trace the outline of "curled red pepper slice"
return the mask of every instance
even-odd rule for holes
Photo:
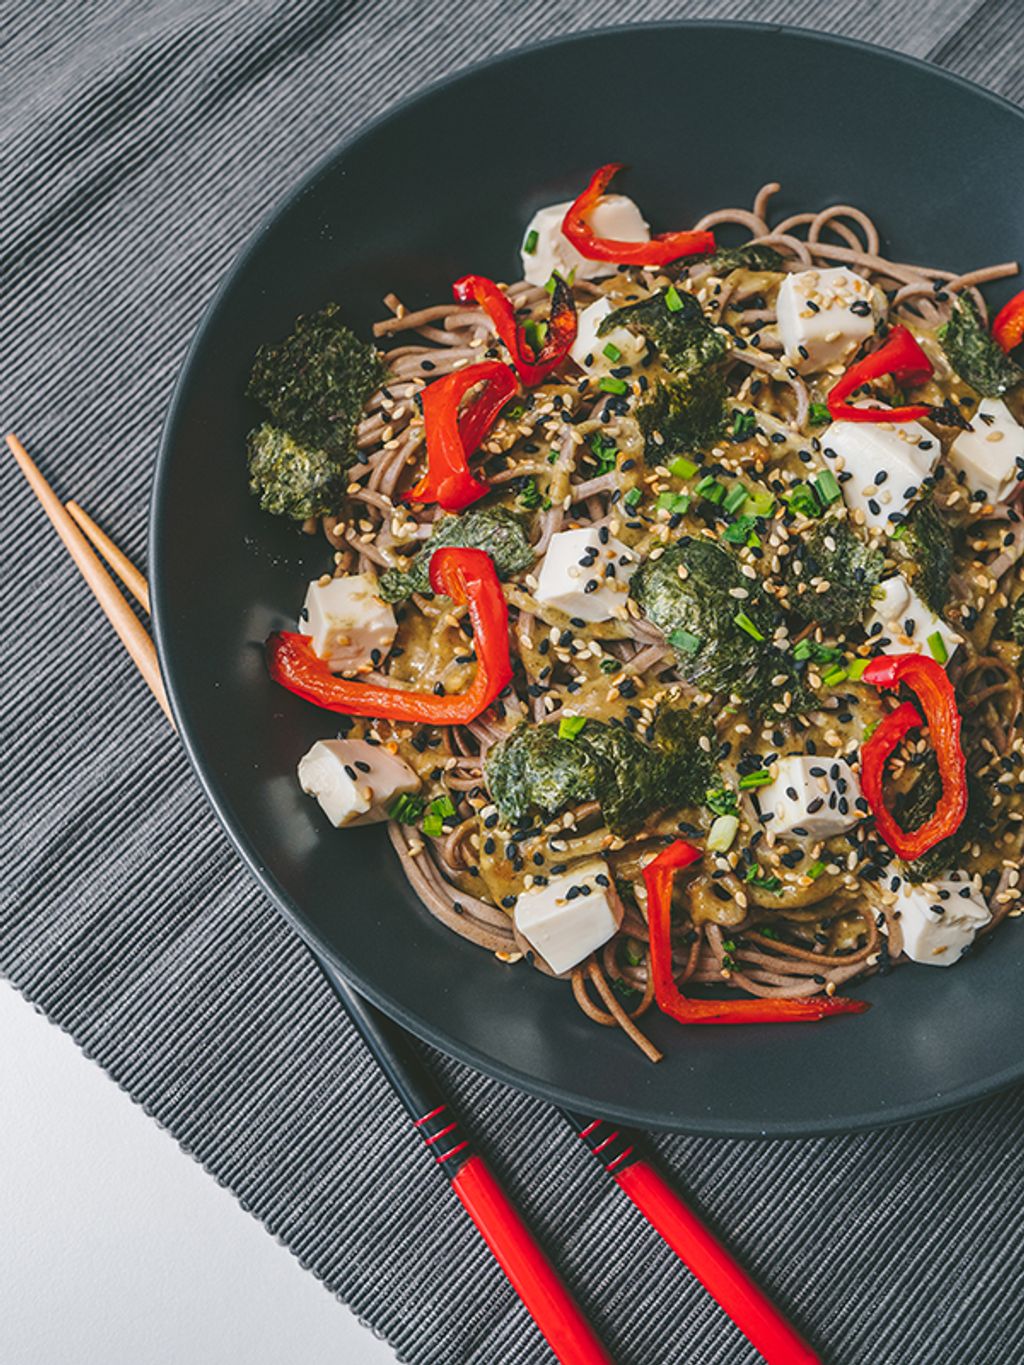
[[[623,168],[623,163],[609,163],[599,168],[593,175],[587,186],[570,207],[563,220],[562,233],[585,259],[644,266],[662,266],[686,256],[709,254],[716,249],[714,234],[709,231],[680,231],[658,234],[647,242],[634,242],[598,237],[590,225],[588,217],[618,171]]]
[[[832,388],[827,397],[827,406],[833,419],[873,423],[910,421],[931,415],[932,409],[929,405],[918,404],[892,408],[858,407],[846,401],[857,388],[871,380],[892,376],[898,383],[912,386],[923,383],[933,372],[933,364],[906,326],[895,326],[880,348],[850,367]]]
[[[671,919],[672,890],[675,874],[701,857],[700,850],[685,840],[677,839],[642,869],[647,892],[647,910],[652,972],[657,1006],[665,1013],[683,1024],[733,1024],[811,1021],[838,1014],[862,1012],[868,1008],[867,1002],[837,996],[803,1000],[784,998],[756,998],[731,1001],[696,1000],[685,997],[676,983],[672,964]]]
[[[517,322],[512,303],[494,281],[478,275],[466,275],[453,284],[453,295],[458,302],[477,302],[486,311],[499,337],[511,356],[516,370],[524,386],[533,387],[542,382],[567,356],[576,338],[577,330],[577,315],[570,287],[559,277],[555,278],[547,329],[541,348],[535,353],[525,339],[523,327]]]
[[[915,693],[929,729],[930,739],[938,761],[942,793],[932,817],[914,831],[903,830],[885,804],[883,788],[885,765],[907,731],[923,724],[918,709],[911,703],[904,703],[884,719],[861,750],[861,786],[865,798],[874,815],[878,834],[900,858],[911,862],[955,832],[966,814],[968,797],[965,758],[960,741],[961,724],[954,689],[943,667],[936,660],[914,653],[885,655],[872,660],[863,673],[863,681],[888,690],[904,683]]]
[[[1008,353],[1024,342],[1024,289],[1016,295],[997,313],[992,326],[992,336],[1003,351]]]
[[[503,405],[519,386],[511,367],[499,361],[487,361],[458,370],[431,383],[421,392],[427,452],[427,472],[417,484],[403,495],[405,501],[437,503],[446,511],[459,511],[488,493],[490,485],[474,476],[467,462],[492,425]],[[478,384],[487,385],[460,419],[459,408],[463,397]]]
[[[507,604],[493,561],[485,551],[468,548],[442,547],[434,552],[429,566],[432,589],[469,608],[478,669],[467,691],[451,696],[385,687],[335,676],[313,650],[310,637],[290,632],[275,632],[267,641],[268,668],[274,681],[306,700],[325,709],[349,715],[437,725],[467,724],[481,715],[513,678],[509,649]]]

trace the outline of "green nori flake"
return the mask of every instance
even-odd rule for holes
[[[679,673],[690,683],[710,692],[731,691],[752,702],[764,701],[772,690],[770,678],[791,669],[789,658],[770,643],[782,616],[756,583],[740,573],[738,559],[714,541],[684,537],[669,546],[659,558],[644,562],[631,579],[630,592],[647,618],[668,636],[679,628],[700,639],[699,649],[687,652],[677,651]],[[764,642],[756,641],[736,620],[740,607],[765,638]],[[730,589],[743,587],[749,595],[741,601],[730,594]],[[679,577],[680,566],[686,569],[686,578]]]
[[[335,510],[344,494],[346,479],[344,468],[322,449],[302,445],[288,433],[267,422],[249,433],[247,445],[250,489],[258,497],[262,510],[299,521]]]
[[[490,554],[500,578],[506,579],[529,566],[535,558],[521,518],[507,509],[500,507],[477,507],[458,515],[439,518],[427,540],[417,554],[409,570],[404,572],[396,569],[386,570],[380,578],[379,592],[386,602],[396,602],[406,599],[413,593],[430,594],[429,567],[432,552],[442,547],[478,548]]]
[[[947,358],[957,374],[983,396],[998,397],[1024,381],[1024,372],[996,343],[986,329],[973,299],[968,293],[962,293],[956,299],[950,319],[940,330],[938,335]]]
[[[596,800],[610,829],[623,834],[635,829],[655,810],[698,804],[715,770],[709,747],[700,746],[700,738],[711,739],[710,723],[695,710],[677,708],[660,711],[656,719],[653,745],[644,744],[625,728],[589,718],[586,727],[572,738],[560,738],[554,725],[521,726],[489,751],[485,764],[486,784],[504,822],[518,828],[536,815],[547,819],[580,802]]]
[[[338,305],[331,303],[317,313],[298,318],[290,335],[278,344],[262,346],[257,353],[247,393],[266,408],[275,424],[288,432],[296,441],[323,450],[342,465],[352,463],[356,454],[355,430],[368,397],[383,383],[387,368],[375,348],[362,341],[342,321]]]
[[[719,333],[705,315],[698,301],[689,293],[676,291],[671,309],[668,305],[665,291],[659,291],[648,298],[612,311],[602,321],[598,330],[599,337],[622,326],[641,333],[655,345],[668,369],[681,373],[692,374],[720,361],[727,351],[727,339]]]
[[[948,603],[951,593],[951,577],[954,559],[953,533],[931,500],[917,504],[904,524],[901,536],[890,545],[893,554],[902,560],[901,570],[930,608],[940,614]]]
[[[700,452],[711,446],[723,433],[727,418],[725,404],[727,390],[725,382],[716,370],[706,369],[689,375],[681,375],[656,383],[650,397],[636,409],[636,418],[645,441],[645,460],[650,464],[658,464],[680,452]]]
[[[860,621],[870,607],[873,590],[882,579],[884,557],[881,551],[869,547],[855,532],[846,520],[826,517],[811,524],[797,545],[791,536],[790,552],[785,561],[785,578],[790,590],[787,603],[792,612],[803,620],[814,620],[828,626],[845,626]],[[810,585],[812,578],[827,581],[830,586],[826,592],[818,592],[809,587],[804,593],[797,593],[797,585],[801,582]],[[794,571],[797,561],[802,565],[800,575]]]

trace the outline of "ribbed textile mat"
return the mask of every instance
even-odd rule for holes
[[[9,461],[2,460],[2,722],[0,968],[316,1274],[411,1362],[533,1365],[551,1357],[420,1144],[304,951],[243,871],[202,797],[181,751]],[[473,60],[561,32],[630,20],[699,17],[771,19],[841,32],[935,60],[1012,98],[1024,99],[1024,10],[1018,0],[905,4],[905,0],[696,0],[480,1],[280,0],[101,0],[6,4],[0,4],[0,232],[3,305],[0,339],[1,421],[17,428],[59,490],[92,508],[135,559],[144,563],[146,516],[161,419],[188,339],[216,283],[258,220],[311,164],[365,121],[414,89]],[[835,1365],[1014,1365],[1024,1359],[1024,1293],[1020,1290],[1022,1090],[953,1115],[890,1132],[800,1143],[659,1139],[656,1144],[675,1177]],[[545,1105],[442,1060],[443,1080],[621,1361],[631,1365],[746,1365],[754,1354]]]

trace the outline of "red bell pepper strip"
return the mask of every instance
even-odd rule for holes
[[[469,609],[477,667],[473,681],[464,693],[448,696],[369,684],[336,676],[314,652],[309,637],[289,632],[275,632],[267,641],[268,668],[274,681],[323,709],[349,715],[435,725],[466,724],[479,717],[511,681],[507,604],[492,559],[486,552],[470,548],[442,547],[432,553],[429,576],[434,591]]]
[[[891,408],[857,407],[846,401],[855,390],[869,381],[891,375],[899,383],[913,386],[924,382],[933,372],[932,363],[908,329],[901,325],[893,328],[884,344],[877,350],[850,367],[828,393],[827,406],[833,419],[873,423],[910,421],[931,415],[932,406],[920,404]]]
[[[542,382],[567,356],[576,338],[577,330],[577,315],[570,287],[559,277],[555,278],[546,336],[540,349],[535,353],[526,341],[522,326],[517,323],[512,303],[494,281],[478,275],[466,275],[453,284],[453,295],[458,302],[477,302],[486,311],[499,337],[509,352],[516,370],[524,386],[533,387]]]
[[[992,326],[992,334],[994,339],[1004,352],[1009,352],[1024,342],[1024,289],[1007,303],[997,314]]]
[[[732,1001],[698,1000],[685,997],[679,989],[673,971],[671,933],[671,906],[674,875],[701,857],[700,850],[685,840],[677,839],[645,866],[642,873],[647,891],[647,912],[652,972],[657,1006],[665,1013],[683,1024],[733,1024],[811,1021],[838,1014],[862,1012],[868,1008],[867,1002],[836,996],[803,1000],[783,998],[757,998]]]
[[[929,729],[931,743],[936,754],[943,790],[934,814],[918,828],[908,832],[899,825],[884,803],[883,782],[886,762],[907,732],[923,723],[917,708],[912,703],[904,703],[884,719],[861,750],[861,784],[864,797],[875,816],[877,833],[901,859],[913,861],[956,831],[966,814],[968,800],[965,757],[960,742],[961,721],[953,687],[944,669],[936,660],[914,653],[883,655],[871,661],[862,675],[864,681],[881,688],[896,688],[903,682],[915,693]]]
[[[623,163],[608,163],[596,171],[585,189],[572,204],[563,219],[562,233],[585,259],[644,266],[662,266],[686,256],[710,254],[717,248],[714,236],[710,231],[680,231],[658,234],[647,242],[632,242],[599,237],[594,233],[588,218],[617,172],[623,168]]]
[[[518,387],[515,375],[510,367],[499,361],[488,361],[463,368],[436,380],[421,391],[427,452],[427,472],[417,484],[403,495],[404,500],[422,503],[437,503],[446,511],[459,511],[488,493],[490,485],[474,476],[467,459],[476,450],[506,401]],[[487,385],[460,419],[459,406],[467,392],[480,383]]]

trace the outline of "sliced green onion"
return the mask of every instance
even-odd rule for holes
[[[861,658],[851,661],[847,666],[847,670],[849,678],[854,681],[859,681],[868,665],[869,660]]]
[[[541,494],[535,479],[530,477],[517,494],[517,503],[526,510],[533,510],[539,507],[541,503]]]
[[[776,892],[782,889],[782,881],[774,875],[765,875],[761,873],[760,869],[756,864],[747,869],[745,876],[745,881],[760,888],[772,892]]]
[[[674,285],[670,285],[665,294],[665,301],[667,309],[674,312],[682,310],[684,306],[678,291]]]
[[[745,515],[739,517],[722,531],[722,539],[733,544],[750,544],[753,531],[756,521],[755,517]]]
[[[556,271],[550,276],[544,287],[547,293],[553,294],[557,282],[560,278],[565,283],[571,287],[574,282],[576,271],[575,266],[570,272],[567,278],[561,275],[561,273]]]
[[[672,514],[684,513],[689,509],[690,499],[689,494],[681,493],[666,492],[659,494],[656,503],[656,509],[665,510]]]
[[[795,512],[808,517],[817,517],[821,511],[814,489],[808,483],[798,483],[788,494],[787,501],[790,508]]]
[[[400,794],[394,798],[387,808],[388,818],[406,824],[415,824],[420,818],[423,813],[425,802],[423,796],[406,792]]]
[[[560,719],[558,729],[558,739],[573,740],[585,727],[587,718],[582,716],[568,716]]]
[[[816,860],[806,869],[806,875],[815,880],[819,878],[826,870],[826,864],[820,860]]]
[[[668,466],[670,473],[682,479],[688,479],[694,476],[698,471],[700,466],[683,455],[672,460]]]
[[[775,506],[775,498],[769,491],[760,488],[756,488],[748,491],[748,504],[747,511],[753,515],[761,517],[768,516]]]
[[[834,686],[847,679],[848,675],[847,669],[839,665],[832,665],[822,676],[822,681],[827,686]]]
[[[839,484],[831,470],[823,469],[814,480],[814,488],[823,506],[827,507],[843,497]]]
[[[825,403],[817,402],[812,402],[809,407],[808,418],[809,425],[814,426],[825,425],[831,423],[832,419],[829,409]]]
[[[711,826],[706,841],[706,845],[709,850],[725,853],[730,848],[734,841],[739,828],[739,821],[736,815],[727,814],[717,817]]]
[[[734,623],[737,625],[756,641],[763,642],[765,637],[748,615],[741,611],[734,618]]]
[[[683,653],[689,654],[697,652],[701,645],[701,638],[682,628],[676,628],[668,634],[667,639],[672,647]]]
[[[456,815],[455,808],[451,800],[447,795],[431,801],[422,825],[423,832],[431,837],[440,837],[443,832],[444,819]]]
[[[761,768],[745,774],[740,777],[739,786],[741,790],[748,790],[768,785],[774,780],[768,768]]]
[[[616,465],[617,448],[613,442],[605,438],[598,432],[591,437],[590,448],[598,463],[598,474],[612,472]]]
[[[728,513],[737,512],[746,502],[748,498],[748,493],[746,488],[743,484],[737,483],[728,492],[723,504],[724,510]]]
[[[556,463],[559,457],[560,452],[557,449],[551,448],[547,457],[547,461],[550,465]]]
[[[614,343],[609,342],[604,345],[603,352],[604,356],[613,362],[617,362],[621,358],[622,352]]]
[[[615,672],[622,666],[618,660],[611,658],[603,658],[600,662],[599,667],[601,672],[607,675]]]
[[[739,439],[746,439],[755,434],[757,426],[757,420],[755,414],[748,410],[733,409],[733,420],[732,435]]]
[[[634,487],[627,492],[623,498],[623,504],[631,510],[635,509],[642,499],[643,495],[642,491],[639,487]]]
[[[524,339],[535,356],[541,350],[548,330],[548,323],[538,319],[529,319],[523,326],[523,333]]]
[[[738,808],[735,795],[728,787],[708,789],[705,796],[705,803],[712,813],[719,816],[724,815],[736,815]]]
[[[599,381],[598,388],[602,391],[616,395],[623,395],[628,392],[628,385],[624,380],[616,378],[612,376],[603,376]]]
[[[538,231],[531,229],[527,234],[523,244],[523,250],[525,254],[531,255],[535,253],[539,239]]]
[[[726,496],[725,487],[713,476],[707,475],[700,480],[696,486],[696,493],[714,504],[720,504]]]
[[[947,661],[949,656],[942,634],[937,630],[927,637],[927,644],[933,656],[939,663],[944,665]]]

